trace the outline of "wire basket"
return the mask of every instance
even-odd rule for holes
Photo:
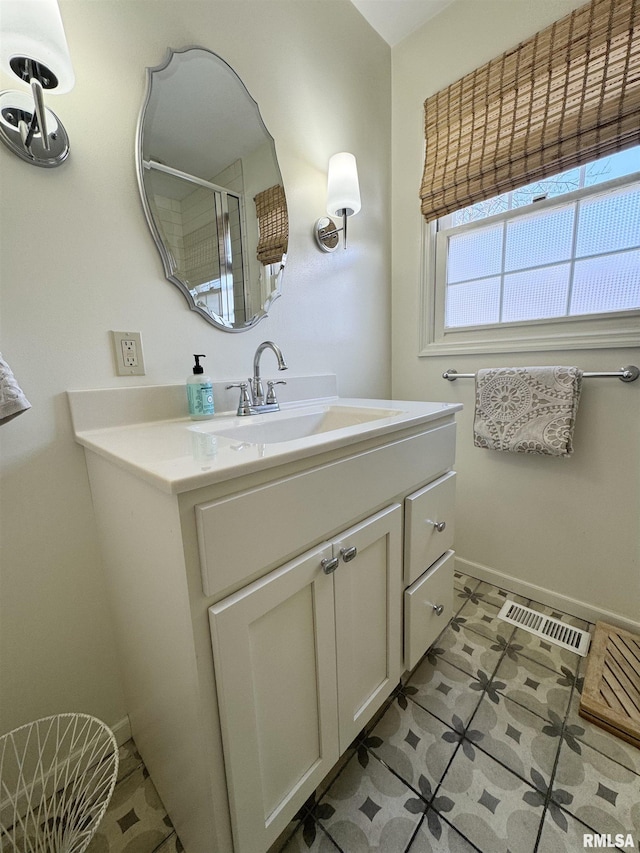
[[[116,782],[118,767],[118,749],[113,733],[102,721],[84,714],[66,713],[40,719],[22,726],[0,737],[0,850],[4,853],[82,853],[88,845],[105,813]]]

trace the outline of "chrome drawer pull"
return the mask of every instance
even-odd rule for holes
[[[441,616],[444,611],[444,605],[440,604],[433,604],[430,602],[425,602],[425,606],[431,607],[437,616]]]
[[[443,532],[446,527],[446,522],[444,521],[437,522],[427,518],[426,523],[432,524],[437,532]]]
[[[357,550],[356,546],[345,548],[341,548],[340,553],[344,562],[348,562],[354,559],[357,554]]]
[[[321,565],[323,570],[326,575],[330,574],[336,570],[339,564],[339,560],[336,556],[331,558],[326,558],[321,561]]]

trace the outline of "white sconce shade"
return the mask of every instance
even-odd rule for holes
[[[23,59],[32,60],[55,76],[55,80],[41,81],[44,89],[57,94],[68,93],[74,86],[75,78],[57,0],[0,0],[0,64],[5,72],[17,74],[22,79],[20,70],[16,70],[16,61]],[[23,80],[29,86],[29,78]]]
[[[348,216],[356,214],[361,210],[361,204],[356,161],[354,155],[346,152],[341,152],[332,156],[329,162],[327,196],[327,211],[330,216]]]

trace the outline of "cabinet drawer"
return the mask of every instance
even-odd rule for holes
[[[405,499],[406,524],[405,529],[405,585],[411,584],[436,560],[453,545],[454,531],[455,472],[451,472]]]
[[[451,618],[453,610],[453,585],[454,551],[450,550],[404,592],[404,614],[405,670],[413,669]]]
[[[455,423],[450,423],[305,471],[229,497],[196,506],[195,510],[199,542],[203,589],[206,596],[221,596],[264,573],[264,567],[272,566],[320,540],[331,531],[338,530],[351,520],[364,516],[374,508],[385,503],[448,470],[453,465],[455,446]]]

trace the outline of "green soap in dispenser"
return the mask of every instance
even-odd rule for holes
[[[204,369],[200,364],[199,360],[206,356],[202,354],[194,354],[195,364],[193,368],[193,375],[188,377],[186,386],[187,390],[188,409],[190,417],[195,420],[208,419],[213,417],[214,413],[214,405],[212,381],[211,377],[204,375]]]

